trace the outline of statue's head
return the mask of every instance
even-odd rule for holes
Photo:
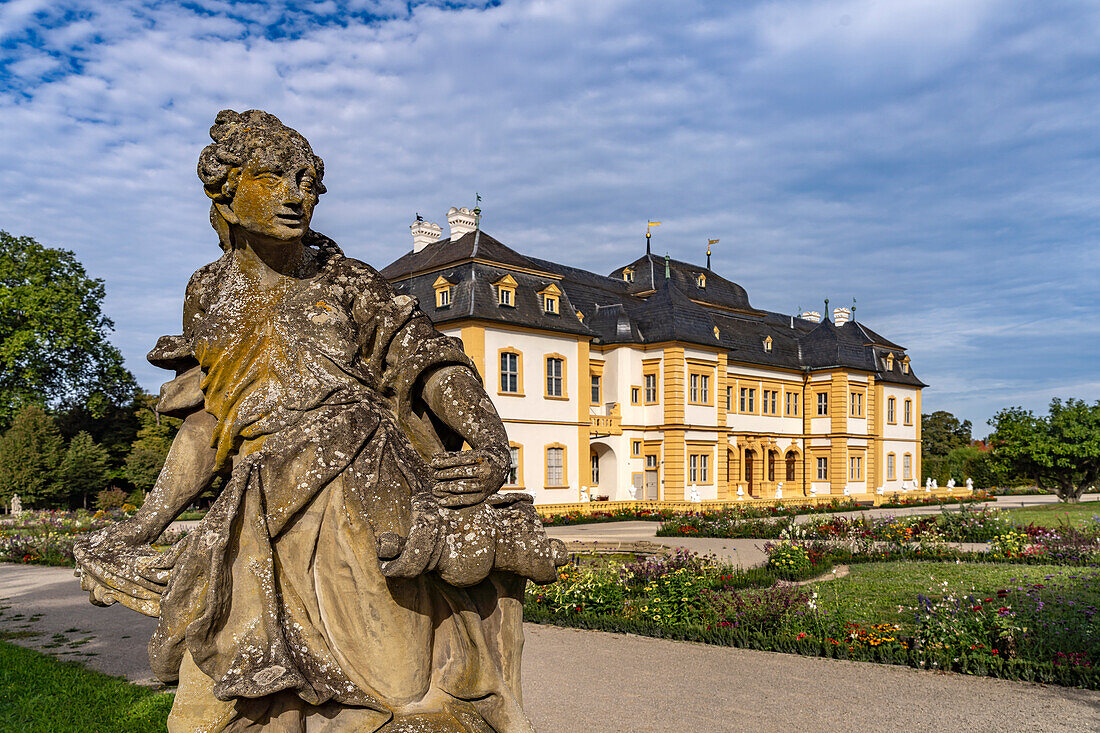
[[[231,229],[235,226],[270,240],[299,241],[308,230],[314,207],[325,189],[322,183],[324,168],[322,159],[314,154],[308,142],[300,133],[286,126],[275,116],[259,110],[250,110],[242,113],[224,109],[218,114],[210,132],[213,143],[204,148],[199,158],[198,174],[212,202],[211,221],[224,247],[229,246]]]

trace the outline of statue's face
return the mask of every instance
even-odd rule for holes
[[[238,225],[251,233],[272,239],[290,242],[300,239],[308,230],[313,210],[318,198],[316,190],[316,171],[311,154],[297,146],[286,145],[277,150],[259,150],[252,154],[241,172],[230,208]]]

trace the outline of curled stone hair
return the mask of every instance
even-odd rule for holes
[[[205,147],[199,157],[198,166],[198,176],[203,183],[207,194],[215,203],[228,203],[234,195],[240,168],[244,166],[252,152],[259,149],[268,148],[289,155],[293,148],[304,149],[311,156],[317,173],[314,189],[318,195],[327,191],[322,183],[324,168],[323,160],[314,154],[305,137],[291,128],[286,126],[275,116],[260,110],[251,110],[241,113],[230,110],[221,110],[209,132],[213,142]]]

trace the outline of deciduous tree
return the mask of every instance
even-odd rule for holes
[[[1095,485],[1100,477],[1100,401],[1090,404],[1078,399],[1063,400],[1053,399],[1047,416],[1039,417],[1021,407],[1012,407],[998,412],[990,422],[995,431],[988,437],[996,460],[1016,473],[1032,477],[1041,488],[1054,491],[1062,501],[1076,503],[1085,490]]]
[[[120,352],[107,340],[113,325],[100,309],[104,295],[103,281],[89,277],[71,251],[45,247],[29,237],[17,237],[0,230],[0,425],[7,425],[22,405],[36,403],[63,408],[81,405],[97,416],[110,405],[126,404],[135,390],[135,380],[125,367]]]

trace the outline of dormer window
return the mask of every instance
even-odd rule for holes
[[[552,283],[538,293],[542,299],[544,313],[556,315],[561,311],[559,307],[561,291],[555,284]]]
[[[439,309],[449,308],[452,301],[452,294],[453,284],[441,275],[433,284],[436,297],[436,308]]]
[[[902,371],[905,375],[909,373],[909,365],[910,361],[908,355],[902,358],[901,365]]]
[[[701,273],[696,276],[696,286],[699,288],[706,288],[706,278],[705,274]]]
[[[713,329],[713,334],[716,339],[720,339],[720,331],[719,329],[716,325]]]
[[[894,365],[894,355],[891,353],[886,355],[885,362],[885,367],[886,371],[893,371]]]
[[[630,283],[634,282],[635,277],[635,273],[634,269],[628,267],[623,270],[622,275],[624,281]]]
[[[579,321],[583,323],[584,319],[585,316],[584,316],[583,312],[579,311],[576,311],[576,315]]]
[[[773,343],[772,338],[769,336],[763,340],[763,348],[765,352],[771,352]]]
[[[515,307],[515,294],[517,285],[517,281],[510,275],[507,275],[492,284],[497,288],[498,301],[498,305],[502,306]]]

